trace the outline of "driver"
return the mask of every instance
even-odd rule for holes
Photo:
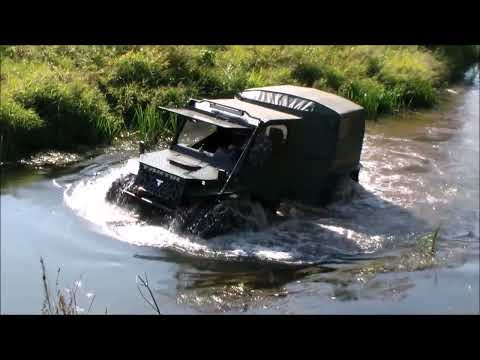
[[[230,144],[227,148],[227,152],[232,159],[232,160],[236,161],[240,156],[241,155],[241,151],[240,147],[232,144]]]
[[[214,155],[216,159],[230,163],[233,165],[237,160],[241,153],[241,149],[238,147],[232,144],[228,145],[229,146],[221,145],[219,146]]]

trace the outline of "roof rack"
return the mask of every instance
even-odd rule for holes
[[[237,115],[242,116],[244,116],[246,112],[243,110],[237,109],[230,106],[218,104],[213,102],[210,102],[210,107],[215,109],[223,111]]]
[[[247,111],[235,108],[227,105],[219,104],[214,101],[206,99],[201,100],[193,99],[189,99],[188,105],[194,108],[208,112],[219,113],[222,115],[227,116],[233,119],[240,119],[245,120],[249,123],[248,118],[258,121],[260,124],[262,121],[260,118],[250,115]],[[202,106],[197,107],[196,104],[209,103],[209,109]],[[213,111],[210,109],[214,109]]]

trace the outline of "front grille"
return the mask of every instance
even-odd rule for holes
[[[183,179],[144,164],[140,164],[139,171],[135,181],[135,184],[142,187],[157,197],[168,206],[174,206],[179,204],[183,194],[185,184]]]

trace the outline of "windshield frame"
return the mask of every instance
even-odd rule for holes
[[[201,122],[219,127],[226,129],[230,129],[219,124],[214,124],[200,120],[188,117],[184,115],[180,115],[181,117],[181,123],[170,146],[170,149],[198,159],[204,161],[211,164],[214,157],[214,154],[206,151],[202,151],[194,148],[179,144],[178,143],[179,138],[184,128],[188,121],[195,122]],[[244,129],[252,131],[247,138],[246,145],[252,136],[254,136],[256,127],[254,126],[249,126]],[[248,151],[249,146],[246,146],[243,152]]]

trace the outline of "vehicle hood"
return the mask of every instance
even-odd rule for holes
[[[206,162],[193,157],[170,149],[142,154],[139,162],[185,179],[202,180],[218,180],[218,169]]]

